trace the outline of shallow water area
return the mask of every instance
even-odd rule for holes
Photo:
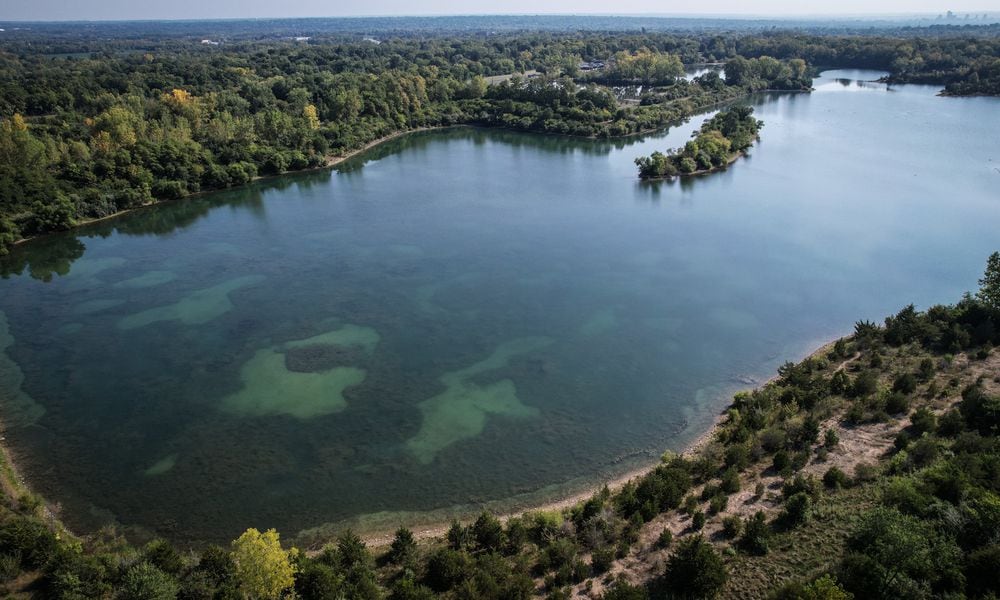
[[[438,511],[519,505],[564,494],[654,460],[665,448],[679,449],[707,427],[734,391],[771,376],[776,367],[851,329],[856,319],[878,320],[906,305],[951,302],[975,286],[988,254],[996,249],[1000,182],[1000,99],[938,97],[938,87],[880,85],[873,71],[824,72],[812,94],[766,94],[750,100],[765,125],[760,143],[726,171],[690,181],[639,183],[633,158],[684,144],[703,117],[642,139],[594,141],[465,128],[405,135],[328,171],[289,176],[144,210],[20,246],[0,266],[0,414],[20,470],[73,527],[87,531],[113,522],[135,536],[160,535],[182,542],[229,541],[247,527],[278,527],[286,537],[327,524],[358,523],[387,528]]]

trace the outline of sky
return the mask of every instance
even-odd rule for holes
[[[270,0],[171,0],[164,2],[149,2],[141,0],[0,0],[0,21],[25,20],[188,19],[213,18],[302,17],[397,15],[490,14],[589,14],[662,14],[677,15],[692,14],[695,8],[690,1],[666,0],[487,0],[293,0],[289,3]],[[950,5],[931,0],[803,0],[714,0],[696,6],[697,15],[755,15],[766,16],[942,13],[946,11],[982,13],[996,11],[1000,6],[997,0],[962,0]]]

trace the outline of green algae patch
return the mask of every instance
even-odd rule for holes
[[[115,283],[113,287],[128,289],[138,289],[152,287],[167,283],[176,279],[176,274],[171,271],[166,271],[154,270],[139,276]]]
[[[372,353],[380,340],[379,334],[372,328],[348,324],[338,329],[323,333],[306,339],[291,341],[284,345],[289,348],[303,348],[320,345],[349,347],[354,346],[361,346],[368,353]]]
[[[524,405],[517,396],[517,391],[513,381],[506,379],[486,384],[480,384],[472,381],[477,375],[505,367],[514,356],[538,350],[553,343],[549,337],[525,337],[503,343],[486,359],[463,369],[444,374],[439,380],[445,385],[445,392],[423,401],[419,405],[423,418],[421,428],[415,436],[406,442],[408,449],[421,464],[430,464],[441,450],[459,441],[479,435],[484,429],[488,415],[497,415],[512,418],[525,418],[537,416],[539,412],[537,408]]]
[[[173,469],[177,461],[178,455],[176,454],[171,454],[158,461],[143,472],[145,476],[155,476],[162,475]]]
[[[264,276],[252,275],[235,278],[214,286],[193,292],[176,303],[150,309],[125,317],[119,321],[117,328],[127,330],[142,327],[156,322],[177,320],[187,325],[194,325],[206,323],[230,311],[234,307],[228,295],[238,289],[263,281]]]
[[[223,410],[242,416],[253,417],[276,415],[287,415],[302,419],[309,419],[342,411],[348,406],[344,395],[345,389],[361,384],[365,379],[368,372],[356,366],[324,364],[323,354],[314,363],[315,371],[295,366],[289,367],[289,354],[294,352],[313,351],[326,348],[331,356],[353,356],[349,351],[337,354],[337,350],[359,349],[370,356],[381,338],[373,328],[347,324],[340,328],[303,339],[290,341],[280,346],[258,350],[252,358],[244,364],[241,370],[242,390],[223,399]]]
[[[7,349],[14,345],[15,340],[10,332],[6,314],[0,310],[0,404],[2,411],[0,418],[5,425],[12,426],[26,426],[36,423],[45,413],[44,407],[38,403],[22,390],[24,375],[20,368],[7,354]]]
[[[223,406],[226,411],[242,416],[253,417],[284,414],[301,419],[308,419],[341,411],[348,406],[343,394],[347,388],[362,383],[367,375],[364,370],[352,367],[338,367],[319,373],[289,371],[286,365],[284,354],[274,349],[261,349],[241,368],[241,378],[244,385],[241,391],[224,398]]]

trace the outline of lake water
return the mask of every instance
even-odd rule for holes
[[[820,342],[851,331],[856,319],[879,319],[905,305],[950,302],[976,286],[987,255],[1000,246],[1000,99],[936,97],[936,87],[875,85],[878,73],[838,71],[817,79],[815,93],[763,96],[752,101],[765,126],[752,153],[725,172],[686,182],[639,183],[633,158],[682,144],[703,119],[639,140],[600,142],[465,128],[406,136],[331,171],[274,179],[243,189],[172,203],[24,245],[5,262],[0,288],[0,386],[7,440],[27,480],[60,508],[69,525],[85,530],[113,522],[136,535],[157,534],[180,541],[229,540],[248,527],[277,527],[288,537],[323,525],[389,526],[490,505],[498,509],[556,496],[653,460],[664,448],[678,449],[703,430],[736,390],[768,377],[782,361],[800,358]]]

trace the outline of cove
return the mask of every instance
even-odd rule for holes
[[[305,530],[484,504],[522,502],[592,484],[653,460],[666,448],[678,449],[706,428],[734,391],[771,375],[777,366],[850,329],[858,318],[878,320],[911,301],[924,308],[975,288],[985,256],[997,249],[1000,218],[1000,99],[937,97],[937,87],[877,85],[878,72],[824,72],[812,94],[762,95],[750,100],[765,125],[760,142],[728,170],[691,181],[649,183],[636,182],[633,158],[682,145],[704,117],[644,139],[594,141],[465,128],[405,135],[328,171],[286,177],[145,210],[18,246],[0,265],[0,415],[19,468],[34,489],[61,506],[61,518],[80,531],[114,523],[135,536],[160,535],[182,542],[227,541],[249,527],[278,527],[288,538]]]

